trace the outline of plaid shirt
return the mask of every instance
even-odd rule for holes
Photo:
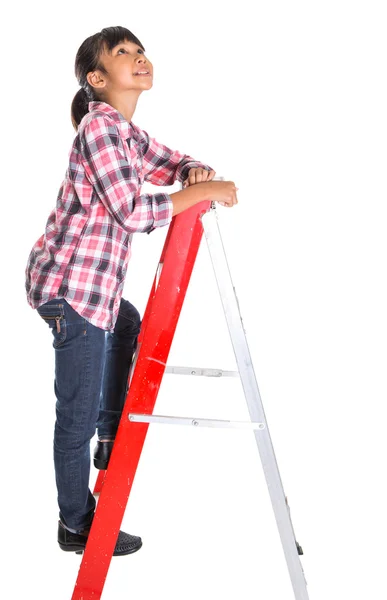
[[[132,122],[128,122],[120,112],[105,102],[93,101],[88,104],[89,110],[80,123],[69,154],[69,165],[59,191],[55,207],[49,215],[44,234],[35,243],[30,253],[26,269],[26,287],[28,304],[34,309],[51,299],[62,297],[81,315],[93,325],[112,332],[117,318],[128,262],[131,255],[131,243],[134,232],[150,232],[155,228],[171,223],[173,208],[172,200],[168,193],[140,194],[140,188],[145,180],[162,187],[187,178],[189,169],[199,167],[210,170],[209,166],[158,142]]]

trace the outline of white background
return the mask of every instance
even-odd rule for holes
[[[1,542],[4,553],[3,597],[70,600],[81,557],[61,552],[56,541],[58,511],[52,458],[54,353],[50,333],[25,300],[24,269],[31,246],[42,233],[67,167],[68,154],[74,134],[70,120],[70,103],[78,88],[73,69],[76,52],[83,40],[106,26],[125,25],[141,40],[154,66],[154,87],[141,95],[133,121],[162,142],[207,163],[239,187],[239,204],[233,209],[218,207],[220,224],[275,451],[298,542],[304,549],[302,560],[311,600],[386,599],[386,532],[385,437],[387,298],[385,279],[386,251],[386,23],[384,2],[324,1],[218,2],[78,2],[57,3],[11,3],[2,16],[1,173],[2,201],[2,447]],[[143,538],[143,548],[134,555],[112,560],[102,598],[235,599],[290,600],[294,597],[253,433],[241,430],[194,429],[169,425],[150,425],[122,528]],[[233,369],[235,364],[219,297],[203,241],[170,355],[169,364]],[[248,420],[246,403],[238,380],[214,380],[165,375],[154,413]],[[143,313],[167,229],[163,228],[150,235],[136,235],[124,294]],[[91,486],[98,474],[92,466]]]

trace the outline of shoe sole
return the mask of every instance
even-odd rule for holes
[[[83,554],[85,548],[78,545],[67,545],[60,543],[59,544],[60,548],[64,551],[71,551],[76,553],[77,554]],[[115,552],[114,551],[113,556],[121,556],[130,554],[135,552],[139,550],[142,546],[142,541],[141,544],[127,551],[121,552]]]
[[[82,554],[84,549],[84,547],[77,545],[66,545],[58,542],[59,546],[60,546],[61,550],[66,551],[75,551],[77,555],[78,554]]]
[[[96,459],[94,459],[94,465],[97,469],[102,470],[106,470],[108,465],[108,462]]]

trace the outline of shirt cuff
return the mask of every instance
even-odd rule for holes
[[[188,176],[189,170],[192,168],[202,168],[205,170],[210,171],[214,169],[210,166],[206,164],[199,161],[190,161],[190,162],[183,166],[181,170],[179,171],[178,172],[176,179],[182,182],[186,180]]]
[[[172,219],[173,209],[173,201],[168,193],[157,193],[153,195],[153,207],[154,221],[152,226],[147,232],[148,234],[152,232],[155,228],[164,226],[169,225]]]

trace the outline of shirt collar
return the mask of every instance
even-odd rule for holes
[[[138,134],[137,128],[132,121],[128,122],[121,113],[109,104],[105,102],[101,101],[90,101],[88,104],[89,112],[96,111],[101,111],[106,113],[113,118],[113,119],[117,124],[124,138],[135,137],[137,140]]]

